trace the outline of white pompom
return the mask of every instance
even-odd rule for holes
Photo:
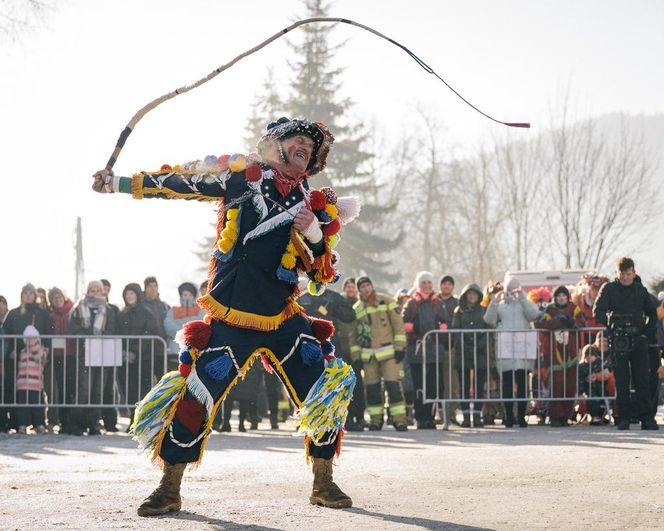
[[[185,339],[184,332],[181,328],[176,334],[174,338],[174,340],[178,345],[181,349],[182,349],[186,348],[186,344]]]

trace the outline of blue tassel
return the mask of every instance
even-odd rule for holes
[[[298,278],[297,273],[293,270],[286,269],[280,264],[276,273],[278,279],[291,284],[298,284]]]
[[[224,354],[205,365],[205,373],[211,378],[218,381],[226,379],[230,373],[233,367],[232,360],[228,354]]]
[[[180,352],[179,356],[179,360],[181,363],[188,364],[192,364],[193,360],[188,348],[186,348]]]
[[[331,341],[325,341],[324,345],[323,346],[323,352],[326,356],[333,355],[335,351],[335,348]]]
[[[300,348],[300,354],[302,358],[304,364],[310,366],[322,360],[323,358],[323,354],[320,348],[316,344],[309,342],[304,342]]]

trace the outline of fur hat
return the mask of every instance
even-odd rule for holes
[[[256,149],[260,157],[263,157],[273,143],[277,142],[282,159],[286,159],[280,145],[282,141],[294,136],[301,135],[309,137],[313,141],[314,147],[311,158],[307,168],[310,175],[318,173],[326,167],[326,161],[330,148],[334,141],[334,137],[323,122],[318,121],[314,122],[302,119],[290,119],[283,117],[274,122],[270,122],[266,127],[267,131],[259,140],[256,146]]]

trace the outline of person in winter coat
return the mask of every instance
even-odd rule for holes
[[[47,362],[48,349],[41,344],[38,331],[34,326],[28,325],[23,333],[25,346],[21,350],[18,356],[18,366],[16,383],[17,397],[17,403],[27,405],[23,407],[17,407],[16,414],[19,434],[26,434],[28,428],[31,424],[37,433],[43,434],[47,431],[45,426],[46,414],[44,390],[44,368]]]
[[[3,325],[5,335],[13,335],[18,337],[5,339],[4,344],[5,349],[4,356],[4,398],[6,403],[11,404],[15,403],[16,399],[15,395],[16,389],[17,366],[18,354],[25,346],[22,336],[25,329],[30,325],[34,326],[41,335],[47,336],[53,334],[53,323],[49,312],[40,308],[37,302],[37,290],[32,284],[28,283],[21,289],[20,306],[9,311]],[[16,412],[12,410],[10,414],[9,427],[17,429],[18,425],[16,417]],[[44,339],[42,343],[46,348],[50,348],[50,340]]]
[[[415,417],[418,429],[436,429],[431,404],[423,404],[423,393],[424,384],[423,375],[423,360],[422,339],[427,332],[446,328],[452,323],[445,306],[435,293],[433,289],[433,275],[425,270],[417,274],[415,281],[416,290],[403,311],[404,328],[407,335],[407,354],[412,376],[415,393]],[[446,378],[449,373],[451,362],[447,345],[447,337],[440,338],[437,342],[435,336],[430,336],[427,343],[426,376],[426,384],[427,398],[441,397],[447,399],[452,398],[445,386]]]
[[[496,328],[497,357],[497,367],[502,376],[502,392],[505,408],[504,426],[511,428],[514,424],[513,405],[514,391],[516,386],[518,421],[520,427],[527,427],[527,421],[525,417],[528,372],[534,368],[534,360],[537,348],[537,336],[531,336],[528,331],[531,327],[531,323],[539,317],[539,308],[528,299],[521,287],[520,283],[515,277],[507,277],[504,285],[504,289],[493,293],[483,320],[490,326]],[[525,332],[509,332],[511,330],[522,330]],[[532,337],[534,341],[532,345],[529,339]],[[508,332],[499,332],[506,329]]]
[[[478,330],[487,328],[483,318],[486,309],[480,305],[483,295],[481,288],[476,284],[467,284],[461,292],[458,305],[455,309],[451,329],[456,330],[464,330],[469,332],[455,333],[452,337],[454,353],[464,399],[467,401],[463,403],[463,420],[462,427],[470,427],[470,399],[482,397],[487,377],[487,372],[490,365],[487,333],[470,332],[472,330]],[[480,415],[480,409],[477,404],[473,414],[473,426],[478,427],[483,425]]]
[[[607,400],[599,397],[613,397],[616,391],[612,360],[608,350],[608,342],[603,332],[599,332],[594,342],[585,346],[582,351],[579,365],[578,386],[579,395],[585,395],[589,399],[584,403],[580,403],[580,412],[586,410],[591,416],[590,425],[601,425],[609,422],[607,417],[610,413],[606,406]]]
[[[168,340],[164,325],[167,313],[170,308],[168,304],[160,299],[159,286],[156,277],[150,276],[145,278],[144,283],[143,304],[153,315],[159,331],[159,336],[166,340]]]
[[[406,337],[404,332],[403,323],[396,304],[390,296],[376,292],[369,277],[364,276],[357,279],[357,285],[361,298],[354,306],[356,318],[356,325],[351,331],[351,355],[355,366],[361,364],[364,374],[367,407],[370,418],[369,430],[382,430],[384,411],[384,396],[381,384],[382,379],[389,399],[389,412],[395,428],[399,431],[407,431],[406,407],[401,386],[402,372],[401,362],[404,358]]]
[[[77,374],[76,339],[54,338],[52,342],[54,387],[51,403],[62,404],[76,404],[76,388]],[[56,286],[49,290],[48,295],[54,327],[54,335],[67,336],[71,334],[70,327],[70,314],[75,304]],[[83,435],[81,409],[73,407],[58,407],[58,417],[61,434]]]
[[[154,346],[157,341],[146,339],[142,340],[134,337],[123,341],[123,366],[121,370],[121,390],[128,404],[135,404],[149,391],[153,384],[163,371],[163,358],[156,356]],[[118,315],[116,330],[117,334],[123,336],[159,336],[159,329],[153,314],[143,305],[143,293],[138,283],[130,283],[124,287],[122,294],[125,305]],[[133,407],[130,411],[130,418],[133,418]]]
[[[115,331],[114,313],[109,307],[103,292],[103,286],[100,281],[93,281],[88,284],[86,295],[78,301],[72,310],[70,318],[70,330],[73,335],[90,336],[114,335]],[[79,402],[92,404],[97,403],[114,404],[115,367],[87,366],[85,362],[85,349],[91,347],[91,343],[79,340]],[[103,420],[105,430],[109,432],[116,432],[117,414],[113,406],[98,408],[86,408],[82,414],[83,419],[82,428],[88,431],[88,435],[101,435],[98,424],[100,416]],[[87,348],[80,348],[84,344]]]
[[[185,323],[195,320],[202,320],[207,313],[197,305],[196,300],[198,292],[194,284],[190,282],[185,282],[178,287],[178,291],[180,299],[180,306],[175,306],[168,309],[163,323],[165,332],[168,338],[167,343],[167,350],[168,370],[176,370],[178,365],[178,355],[180,350],[177,344],[174,340],[176,333],[181,330]]]
[[[568,288],[560,285],[553,293],[553,302],[547,306],[545,311],[536,324],[537,328],[550,332],[542,337],[542,353],[544,360],[544,367],[548,372],[551,397],[555,399],[564,398],[570,398],[564,401],[552,400],[549,408],[549,415],[551,426],[556,427],[567,427],[574,411],[574,398],[576,394],[577,366],[579,359],[579,333],[574,330],[585,327],[585,318],[579,307],[572,302]]]

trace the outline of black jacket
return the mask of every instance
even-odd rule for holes
[[[332,321],[335,327],[335,332],[331,340],[335,347],[340,349],[341,352],[346,352],[350,350],[348,337],[342,338],[340,332],[344,327],[338,325],[341,323],[349,324],[355,322],[355,312],[350,301],[338,293],[328,289],[321,296],[316,296],[306,293],[298,298],[298,303],[302,305],[309,316]]]
[[[54,335],[53,321],[49,312],[41,308],[36,304],[27,304],[23,314],[20,307],[15,308],[9,311],[3,325],[4,334],[9,335],[22,335],[27,326],[32,325],[39,331],[40,335]],[[12,340],[5,340],[7,352],[14,350],[14,345]],[[25,346],[21,338],[16,341],[17,353]],[[48,347],[50,346],[50,339],[42,340],[42,344]]]
[[[648,291],[642,284],[638,276],[630,286],[623,286],[618,279],[603,285],[599,293],[593,308],[593,315],[598,322],[604,325],[608,325],[608,312],[614,312],[618,314],[631,314],[635,322],[642,324],[641,334],[651,335],[656,327],[657,318],[656,308]]]
[[[457,330],[478,330],[488,328],[483,318],[486,309],[480,305],[483,296],[482,292],[477,284],[468,284],[464,288],[459,298],[459,304],[455,309],[451,328]],[[463,353],[463,364],[465,370],[475,366],[475,354],[477,361],[477,367],[487,367],[487,333],[471,333],[453,333],[452,342],[456,357],[460,359]],[[467,296],[470,291],[476,292],[478,296],[477,303],[470,307],[467,301]]]

